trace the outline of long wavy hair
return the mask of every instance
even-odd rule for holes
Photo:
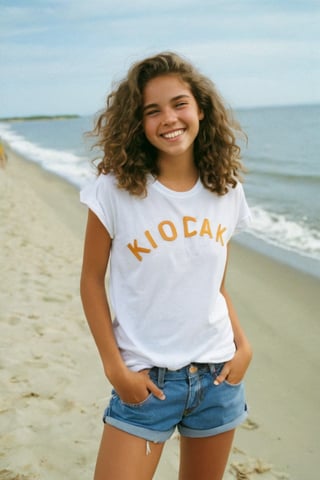
[[[239,125],[234,119],[230,110],[225,106],[212,81],[197,71],[193,65],[177,54],[170,52],[164,52],[136,63],[130,69],[127,75],[107,97],[106,108],[98,114],[94,128],[89,134],[98,138],[94,146],[103,150],[103,158],[97,166],[98,174],[105,174],[112,173],[116,178],[119,189],[124,189],[135,195],[142,196],[147,194],[147,177],[149,173],[156,177],[159,173],[157,161],[157,150],[146,138],[143,127],[143,94],[146,84],[152,79],[161,75],[174,74],[178,76],[188,85],[204,117],[200,122],[199,132],[194,143],[194,158],[202,183],[207,189],[220,195],[226,194],[229,186],[235,187],[243,169],[240,159],[240,148],[237,144],[237,134],[243,133]]]

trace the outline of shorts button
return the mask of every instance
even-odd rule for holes
[[[196,366],[192,365],[191,365],[189,369],[189,373],[195,373],[199,370],[198,369]]]

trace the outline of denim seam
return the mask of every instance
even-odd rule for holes
[[[195,438],[203,438],[212,436],[229,431],[234,429],[242,423],[244,422],[248,415],[248,411],[244,411],[242,414],[231,422],[227,423],[220,426],[209,429],[202,430],[198,429],[193,429],[179,424],[178,429],[181,435],[186,437]]]

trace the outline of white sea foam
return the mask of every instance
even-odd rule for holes
[[[288,219],[283,215],[268,211],[260,206],[253,206],[251,209],[253,216],[253,223],[250,229],[250,233],[268,243],[315,259],[320,260],[320,233],[317,229],[312,229],[305,224],[302,217],[301,223]]]
[[[87,158],[78,156],[71,152],[59,150],[44,148],[34,143],[31,143],[22,136],[13,131],[10,126],[0,122],[0,137],[9,144],[12,149],[26,158],[38,164],[44,169],[52,172],[64,178],[76,186],[81,187],[92,177],[92,173],[89,162]]]
[[[293,219],[256,204],[254,201],[249,201],[254,219],[252,226],[249,231],[253,236],[276,247],[280,248],[320,261],[320,234],[319,230],[314,229],[306,222],[304,218],[297,218]],[[89,160],[86,156],[80,156],[68,151],[45,148],[29,141],[21,135],[17,134],[13,129],[15,127],[5,123],[0,123],[0,138],[3,138],[17,152],[28,159],[38,163],[41,167],[54,173],[64,178],[75,185],[80,188],[94,177],[94,170],[91,168]]]

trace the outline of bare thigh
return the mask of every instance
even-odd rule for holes
[[[95,473],[94,480],[151,480],[158,464],[163,448],[164,444],[149,442],[148,449],[146,440],[140,438],[122,431],[110,425],[105,425],[98,454]]]
[[[181,451],[180,460],[179,480],[222,480],[230,452],[234,436],[234,430],[233,430],[214,436],[206,438],[193,438],[181,437],[180,444]]]

